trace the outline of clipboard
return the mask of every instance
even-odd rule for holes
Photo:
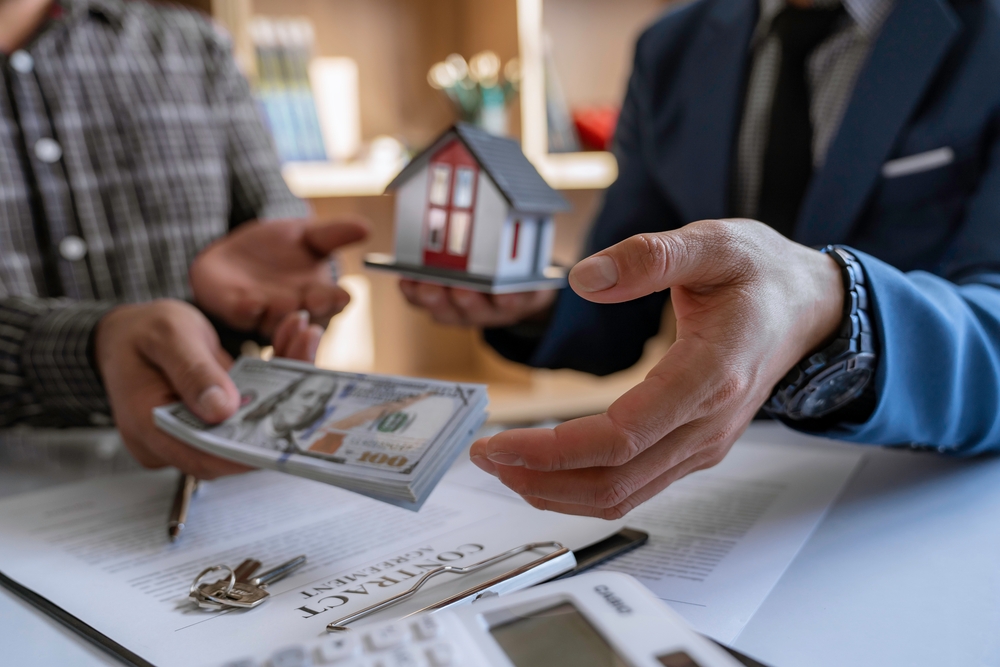
[[[0,572],[0,585],[60,623],[123,664],[135,667],[152,667],[156,666],[50,601]],[[598,542],[569,553],[573,561],[564,558],[561,572],[535,583],[573,576],[637,548],[648,541],[649,535],[642,531],[626,528]],[[434,608],[443,608],[453,603],[471,602],[487,588],[481,584],[435,604]],[[764,665],[730,648],[719,644],[747,667],[765,667]],[[534,562],[534,567],[551,564],[563,555],[558,548]],[[495,579],[515,580],[526,571],[524,565]],[[521,590],[533,584],[507,591]]]
[[[609,559],[637,548],[648,540],[648,534],[636,530],[624,529],[606,539],[573,552],[562,548],[567,553],[559,553],[559,548],[537,560],[527,568],[522,566],[496,578],[514,583],[505,592],[514,592],[559,576],[565,576],[581,572]],[[11,579],[0,572],[0,585],[76,633],[83,638],[125,664],[135,667],[156,667],[153,663],[146,660],[39,594]],[[469,590],[441,601],[437,604],[447,606],[451,598],[463,597],[451,603],[463,603],[469,594],[473,598],[486,590],[481,584],[473,589],[483,588],[474,593]],[[559,557],[563,557],[554,570],[553,565]],[[534,577],[521,577],[526,574],[534,574]],[[540,579],[536,576],[540,573],[544,576]],[[520,549],[534,545],[523,545]],[[542,543],[549,545],[556,543]]]
[[[552,550],[530,562],[514,568],[435,602],[403,615],[402,619],[424,612],[435,611],[473,602],[483,598],[507,594],[560,578],[577,574],[640,546],[648,541],[648,533],[631,529],[623,529],[606,539],[575,551],[571,551],[558,542],[529,543],[466,567],[443,567],[426,573],[405,591],[333,621],[326,626],[329,632],[344,631],[348,625],[405,602],[415,596],[427,581],[441,574],[471,575],[519,555],[548,549]]]

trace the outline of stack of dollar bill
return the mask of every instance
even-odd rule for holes
[[[418,510],[458,454],[468,445],[486,417],[487,393],[484,385],[451,383],[432,380],[326,371],[306,364],[282,359],[269,361],[241,357],[230,372],[241,396],[241,407],[233,417],[218,425],[207,425],[180,404],[162,406],[153,412],[159,428],[198,449],[255,467],[272,469],[328,483],[406,508]]]

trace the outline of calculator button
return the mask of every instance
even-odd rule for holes
[[[222,667],[258,667],[258,663],[254,660],[249,658],[233,661],[226,663]]]
[[[426,649],[427,657],[432,667],[450,667],[457,664],[455,657],[455,652],[452,645],[444,643],[438,643]]]
[[[402,644],[408,639],[406,631],[402,626],[389,624],[374,629],[365,634],[365,643],[368,650],[372,652],[383,651]]]
[[[441,628],[439,621],[431,615],[423,615],[411,625],[416,636],[422,640],[430,640],[435,638],[439,635]]]
[[[268,663],[268,667],[308,667],[308,662],[306,652],[302,647],[291,647],[281,650],[273,654]]]
[[[360,651],[360,647],[358,639],[355,634],[343,634],[343,635],[330,638],[323,641],[315,647],[314,657],[317,664],[326,664],[335,663],[353,657],[357,656]]]
[[[401,648],[378,658],[376,662],[380,667],[427,667],[428,663],[420,654],[405,648]]]

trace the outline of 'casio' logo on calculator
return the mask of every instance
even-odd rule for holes
[[[633,610],[619,597],[605,585],[598,585],[593,590],[600,596],[613,608],[620,614],[630,614]]]

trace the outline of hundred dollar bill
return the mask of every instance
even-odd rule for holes
[[[399,499],[404,503],[418,501],[417,490],[424,498],[437,480],[485,418],[486,392],[483,385],[451,383],[420,379],[329,371],[286,360],[264,361],[242,357],[230,372],[241,396],[241,407],[234,416],[219,425],[207,425],[179,404],[158,408],[153,412],[159,427],[195,447],[254,466],[271,468],[316,479],[378,497]]]

